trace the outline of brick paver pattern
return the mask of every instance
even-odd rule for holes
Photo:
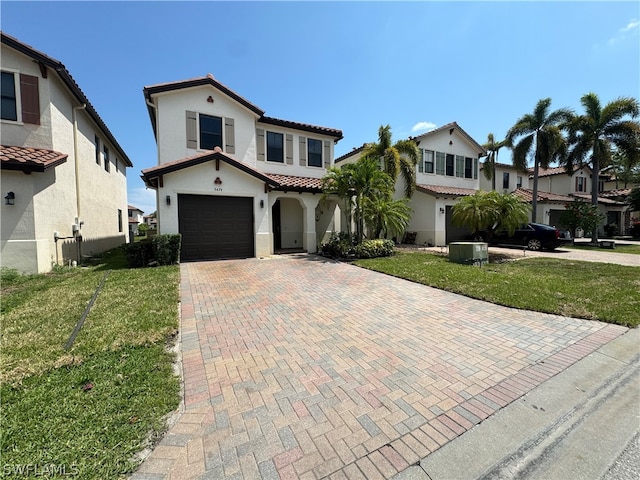
[[[388,479],[461,434],[554,375],[626,331],[624,327],[497,306],[311,255],[181,264],[181,332],[185,411],[131,479],[140,480],[201,478],[214,479]]]

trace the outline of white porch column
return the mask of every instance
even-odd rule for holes
[[[302,204],[303,212],[303,248],[309,253],[315,253],[317,249],[316,216],[316,209],[321,197],[320,195],[302,195],[300,199]]]

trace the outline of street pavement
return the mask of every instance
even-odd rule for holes
[[[610,375],[599,383],[614,386],[625,381],[637,407],[637,373],[625,373],[631,357],[609,351],[633,331],[616,325],[501,307],[312,255],[289,255],[270,258],[181,264],[180,355],[184,400],[167,433],[130,480],[191,479],[385,479],[399,475],[427,474],[434,455],[496,422],[507,411],[541,391],[551,393],[572,381],[561,376],[594,357],[599,361],[580,373],[587,379],[600,370]],[[586,411],[593,412],[610,401],[596,379],[574,387],[579,394],[572,402],[585,402]],[[562,402],[544,394],[528,411],[553,413]],[[550,420],[542,414],[508,429],[525,434],[523,426],[536,420],[541,429]],[[580,432],[557,420],[555,433],[561,439],[563,431]],[[623,440],[607,468],[617,457],[624,466]],[[498,444],[499,432],[483,438],[483,444]],[[511,449],[527,443],[526,436],[519,444],[516,440],[506,442]],[[446,470],[438,479],[457,477]],[[637,429],[637,418],[625,422]],[[596,430],[597,443],[604,432]],[[625,371],[616,377],[617,366]]]

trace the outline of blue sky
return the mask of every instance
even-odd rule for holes
[[[520,116],[531,112],[539,99],[552,97],[552,108],[570,107],[581,113],[580,96],[593,90],[604,104],[620,96],[640,97],[640,3],[636,1],[570,2],[242,2],[15,2],[2,0],[0,23],[3,31],[64,63],[134,163],[128,174],[129,202],[149,213],[155,209],[154,194],[140,181],[140,170],[156,164],[156,146],[142,93],[144,86],[213,74],[218,80],[264,110],[271,117],[341,129],[345,137],[336,146],[336,157],[375,139],[379,125],[390,124],[395,139],[405,138],[456,120],[478,143],[484,143],[490,131],[500,140]],[[510,153],[501,151],[500,162],[510,162]]]

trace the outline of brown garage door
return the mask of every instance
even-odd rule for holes
[[[197,195],[188,195],[180,194],[178,198],[178,214],[179,230],[182,236],[181,260],[186,261],[243,258],[254,257],[253,204],[253,198]]]

